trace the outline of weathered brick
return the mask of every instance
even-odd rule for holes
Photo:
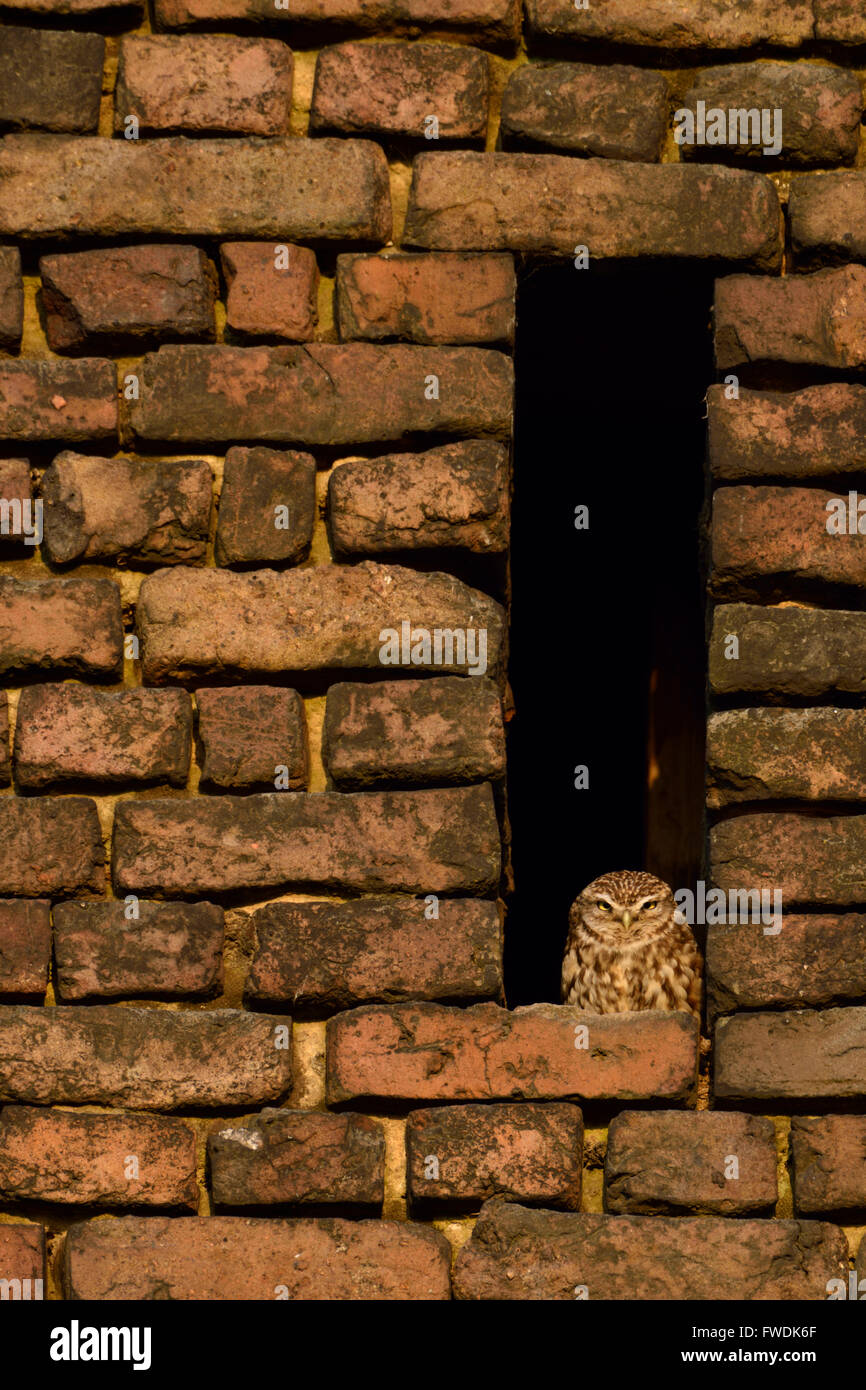
[[[65,1250],[64,1284],[67,1297],[75,1299],[277,1300],[444,1300],[450,1297],[450,1245],[442,1234],[431,1227],[396,1221],[356,1221],[339,1218],[284,1220],[225,1217],[126,1218],[78,1224],[69,1229]]]
[[[718,1020],[715,1033],[715,1096],[720,1099],[804,1101],[810,1102],[837,1097],[861,1097],[866,1089],[866,1008],[849,1007],[824,1010],[771,1013],[741,1013]]]
[[[295,341],[307,341],[313,337],[318,315],[317,307],[319,275],[316,257],[311,249],[285,243],[233,242],[220,246],[221,264],[227,287],[226,315],[228,327],[237,335],[277,337]]]
[[[355,566],[318,566],[278,573],[239,574],[222,570],[168,570],[144,578],[136,608],[145,682],[160,683],[212,675],[252,673],[285,675],[304,671],[373,670],[390,675],[391,640],[390,631],[402,637],[402,622],[411,623],[411,633],[468,632],[476,636],[450,648],[445,638],[429,652],[417,637],[414,668],[438,674],[497,671],[501,655],[503,611],[495,601],[445,574],[421,574],[406,568],[364,562]],[[220,624],[213,624],[214,611],[220,611]]]
[[[36,798],[2,797],[0,801],[0,895],[32,898],[99,895],[105,888],[104,851],[96,805],[93,801],[82,797]]]
[[[669,2],[647,4],[645,0],[608,0],[602,5],[593,4],[584,9],[575,9],[572,0],[527,0],[527,18],[531,34],[552,38],[570,38],[673,49],[745,49],[766,44],[796,48],[813,37],[812,0],[755,0],[746,7],[733,8],[724,0],[691,0],[686,4]]]
[[[17,247],[3,246],[0,250],[0,349],[5,350],[16,349],[21,340],[23,328],[23,285],[20,252]]]
[[[172,1118],[131,1114],[76,1113],[8,1105],[0,1113],[0,1197],[8,1201],[35,1201],[100,1208],[179,1208],[195,1211],[199,1205],[196,1177],[196,1138],[191,1126]],[[138,1160],[133,1177],[130,1158]]]
[[[764,923],[709,924],[706,945],[707,1006],[709,1017],[742,1009],[761,1010],[815,1007],[866,1000],[866,918],[858,915],[800,915],[784,912],[780,932],[766,932]]]
[[[16,1300],[33,1300],[44,1298],[45,1254],[45,1239],[43,1226],[15,1222],[0,1225],[0,1287],[7,1291],[2,1297]]]
[[[137,916],[127,918],[128,906],[121,902],[89,903],[58,903],[53,910],[57,992],[64,1002],[103,997],[130,998],[149,995],[211,997],[222,990],[223,909],[208,903],[183,904],[141,901],[135,905]]]
[[[99,121],[105,41],[99,34],[7,26],[0,29],[0,128],[29,128],[62,132],[95,132]]]
[[[505,773],[505,739],[500,691],[492,681],[444,677],[410,681],[371,683],[337,683],[328,690],[321,754],[328,772],[337,788],[359,790],[373,786],[451,783],[502,779]]]
[[[0,1011],[0,1100],[39,1105],[82,1105],[129,1106],[143,1111],[225,1107],[250,1107],[285,1099],[291,1088],[291,1020],[236,1010],[172,1010],[116,1005],[68,1006],[54,1009],[10,1004]]]
[[[669,89],[666,80],[659,74],[621,65],[600,66],[575,63],[526,64],[512,72],[503,95],[501,114],[501,138],[505,149],[534,149],[548,147],[581,155],[642,162],[658,162],[668,123]]]
[[[577,1106],[551,1103],[450,1106],[411,1112],[407,1125],[407,1189],[411,1207],[419,1211],[476,1206],[493,1196],[548,1207],[575,1209],[580,1205],[584,1122]],[[435,1170],[429,1159],[437,1159]]]
[[[120,802],[115,813],[112,866],[118,892],[197,896],[246,888],[285,888],[358,892],[485,893],[497,886],[500,864],[500,838],[489,784],[467,788],[359,794],[280,792],[188,800],[164,799]]]
[[[480,554],[497,554],[507,550],[510,512],[508,458],[505,448],[492,441],[472,440],[441,446],[421,454],[394,454],[370,460],[351,460],[332,470],[328,490],[328,525],[336,555],[369,555],[431,549],[464,549]]]
[[[127,116],[137,116],[140,132],[224,133],[231,135],[275,136],[288,134],[292,92],[293,60],[291,50],[279,40],[216,35],[179,37],[167,35],[134,35],[121,39],[115,98],[115,131],[123,133]]]
[[[26,671],[62,671],[70,674],[120,678],[123,664],[123,638],[120,591],[112,581],[74,578],[30,581],[0,575],[0,675]]]
[[[557,155],[459,152],[416,156],[403,245],[439,250],[503,250],[545,252],[573,257],[575,245],[586,245],[593,259],[653,257],[742,263],[753,269],[773,270],[779,266],[781,247],[779,199],[767,176],[718,167],[700,169],[681,164],[653,165],[577,159]],[[641,206],[642,216],[634,218],[635,205]]]
[[[715,352],[719,370],[758,364],[781,364],[819,366],[842,370],[866,366],[866,267],[848,266],[817,271],[809,275],[790,275],[783,277],[728,276],[717,280],[715,296]]]
[[[713,476],[723,482],[777,477],[797,479],[866,471],[866,387],[836,382],[789,393],[754,391],[740,387],[738,399],[726,399],[724,385],[712,385],[708,391],[709,455]]]
[[[32,546],[37,539],[39,530],[37,513],[32,504],[32,483],[28,459],[13,459],[0,459],[0,558],[22,557],[33,553]]]
[[[0,786],[7,786],[11,780],[10,735],[8,703],[8,698],[5,690],[0,692]]]
[[[204,563],[212,503],[213,474],[204,460],[165,460],[91,457],[64,450],[44,473],[41,490],[44,501],[44,554],[54,564],[99,560],[155,565]]]
[[[343,254],[337,258],[337,310],[342,338],[378,340],[397,338],[424,344],[512,343],[514,335],[516,281],[513,258],[507,255],[431,254],[388,255]]]
[[[797,1116],[792,1118],[790,1141],[792,1158],[791,1169],[795,1208],[798,1213],[831,1213],[863,1210],[866,1206],[866,1116],[850,1114],[809,1118]]]
[[[383,152],[372,142],[335,139],[225,139],[191,140],[178,137],[133,141],[67,136],[11,135],[0,145],[0,178],[5,186],[0,216],[0,235],[31,237],[157,235],[297,239],[387,241],[392,233],[387,165]]]
[[[347,28],[377,34],[384,32],[409,32],[414,35],[419,28],[460,32],[462,37],[473,37],[495,43],[516,41],[520,28],[520,9],[518,0],[364,0],[361,5],[358,0],[292,0],[291,15],[276,11],[271,0],[155,0],[155,14],[160,28],[187,28],[200,24],[218,24],[228,28],[237,20],[277,23],[288,21],[292,25],[332,26],[337,29]]]
[[[863,589],[866,585],[866,536],[849,531],[849,493],[791,486],[729,486],[715,490],[712,507],[712,592],[727,599],[784,598],[794,595],[820,594],[827,584]],[[837,534],[841,507],[844,511],[844,530]]]
[[[226,455],[215,542],[215,558],[219,565],[248,564],[273,566],[297,564],[309,554],[316,515],[316,461],[311,455],[297,452],[280,452],[262,447],[250,448],[234,447]]]
[[[384,1196],[385,1138],[381,1125],[364,1115],[266,1109],[259,1115],[237,1127],[213,1129],[207,1140],[214,1204],[224,1208],[275,1205],[345,1206],[381,1209]]]
[[[732,603],[715,608],[709,655],[710,688],[717,694],[740,692],[765,694],[775,699],[791,696],[808,697],[866,692],[866,617],[863,613],[802,608],[797,606],[763,607]],[[725,657],[732,636],[738,639],[737,659]]]
[[[845,1233],[831,1224],[807,1221],[746,1219],[733,1221],[717,1217],[648,1217],[538,1211],[496,1201],[486,1204],[468,1242],[457,1257],[453,1279],[454,1296],[463,1300],[575,1300],[575,1296],[597,1300],[646,1301],[826,1300],[828,1279],[847,1275],[848,1255]]]
[[[296,791],[307,789],[309,756],[305,709],[298,691],[280,687],[244,687],[240,688],[210,688],[197,690],[198,734],[201,745],[201,786],[244,790],[274,790],[278,768],[284,768],[279,789]]]
[[[116,365],[109,360],[84,358],[74,361],[0,358],[0,440],[53,440],[67,442],[116,438],[118,418]]]
[[[9,10],[54,16],[67,16],[75,18],[93,13],[106,12],[106,18],[114,19],[118,11],[127,12],[130,17],[140,16],[144,6],[137,0],[4,0],[4,8]]]
[[[741,889],[781,890],[786,908],[816,905],[848,906],[866,902],[866,815],[825,817],[793,813],[744,814],[714,825],[710,832],[710,857],[713,882],[724,890]]]
[[[141,397],[130,404],[130,422],[140,440],[232,442],[238,438],[274,443],[329,444],[395,441],[418,432],[508,436],[510,430],[513,370],[510,359],[498,351],[468,347],[315,343],[300,347],[167,347],[145,357],[141,370]]]
[[[2,899],[0,903],[0,995],[43,998],[46,990],[51,956],[51,931],[50,904],[49,900]]]
[[[858,0],[812,0],[815,17],[815,37],[820,40],[846,44],[859,44],[866,43],[866,17]]]
[[[462,141],[485,144],[489,99],[489,58],[480,50],[437,43],[368,43],[348,42],[323,49],[318,56],[310,116],[310,130],[406,137],[418,140]],[[430,116],[436,119],[435,136],[430,134]]]
[[[247,998],[257,1004],[289,1005],[295,1014],[325,1014],[367,1003],[421,999],[452,1003],[502,999],[502,927],[497,903],[475,899],[417,899],[368,897],[348,902],[283,902],[270,904],[256,912],[253,919],[256,941],[247,987]]]
[[[770,1119],[728,1112],[624,1111],[613,1118],[609,1128],[605,1161],[605,1210],[612,1213],[727,1216],[772,1215],[778,1196],[774,1126]],[[733,1171],[731,1159],[737,1160],[737,1171]]]
[[[796,262],[802,265],[816,265],[866,259],[866,207],[864,200],[866,181],[860,170],[822,173],[818,175],[802,175],[792,180],[789,202],[789,216],[792,248]]]
[[[62,683],[25,686],[19,700],[14,744],[15,776],[20,786],[31,790],[78,780],[103,783],[164,783],[184,787],[188,777],[192,739],[192,714],[189,696],[183,691],[136,688],[106,693],[81,684]]]
[[[513,1100],[688,1099],[694,1087],[697,1056],[697,1023],[683,1012],[594,1015],[570,1007],[540,1004],[510,1012],[490,1003],[462,1010],[430,1004],[405,1004],[392,1007],[371,1005],[337,1015],[328,1021],[327,1094],[329,1105],[351,1101],[422,1102]],[[583,1025],[589,1034],[576,1031]]]
[[[718,712],[709,717],[707,736],[707,805],[714,809],[736,802],[773,799],[821,801],[847,801],[866,800],[866,711],[849,709],[759,709]]]
[[[47,339],[53,351],[134,347],[140,342],[193,338],[214,339],[215,330],[216,271],[204,253],[191,245],[163,245],[115,247],[41,257],[39,262]]]

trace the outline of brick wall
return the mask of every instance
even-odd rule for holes
[[[152,14],[116,0],[5,0],[0,44],[0,495],[7,503],[0,554],[0,1280],[42,1280],[50,1298],[826,1298],[829,1279],[846,1278],[866,1223],[866,729],[863,722],[866,562],[855,493],[866,472],[866,178],[861,130],[866,20],[855,0],[590,1],[394,0],[155,0]],[[502,982],[508,875],[505,757],[508,533],[516,278],[541,258],[583,259],[586,275],[604,261],[702,262],[718,272],[714,320],[718,383],[707,383],[712,507],[708,734],[709,880],[722,889],[783,892],[783,928],[709,925],[704,1036],[685,1014],[587,1016],[548,1002],[509,1011]],[[678,143],[683,113],[737,107],[782,114],[757,144]],[[476,646],[437,650],[416,632],[465,632]],[[836,497],[855,520],[837,534],[825,525]]]

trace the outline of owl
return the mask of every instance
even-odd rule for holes
[[[672,891],[663,881],[645,872],[624,871],[602,875],[587,886],[572,904],[562,971],[562,1001],[596,1013],[648,1010],[689,1011],[700,1019],[702,958],[692,933],[676,907]]]

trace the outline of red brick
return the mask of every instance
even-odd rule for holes
[[[461,1010],[430,1004],[409,1004],[390,1007],[373,1005],[337,1015],[328,1021],[327,1096],[330,1106],[350,1101],[425,1102],[512,1100],[688,1099],[694,1088],[697,1056],[697,1022],[682,1012],[594,1015],[565,1006],[540,1004],[510,1012],[488,1003]],[[587,1048],[575,1045],[586,1037]],[[575,1032],[583,1024],[589,1034]]]
[[[371,134],[427,140],[472,142],[483,146],[487,131],[489,96],[489,60],[486,53],[466,47],[419,43],[349,43],[323,49],[318,56],[310,116],[310,133],[329,130],[347,134]],[[438,121],[435,127],[428,125],[431,115]]]
[[[213,476],[209,465],[201,460],[163,460],[91,457],[64,450],[43,474],[41,491],[44,501],[44,554],[54,564],[98,560],[143,565],[199,564],[204,563],[212,503]]]
[[[745,49],[766,44],[795,48],[813,38],[812,0],[755,0],[746,7],[733,7],[725,0],[690,0],[689,4],[665,3],[647,5],[646,0],[610,0],[578,10],[571,0],[527,0],[527,17],[530,33],[547,38],[572,38],[671,49]]]
[[[2,797],[0,801],[0,895],[33,898],[100,895],[105,888],[104,849],[95,802],[82,797],[36,798]]]
[[[866,185],[863,174],[858,170],[821,173],[817,175],[802,175],[792,180],[789,202],[789,216],[793,256],[798,266],[866,259],[866,211],[864,207],[864,189]]]
[[[470,1238],[457,1257],[453,1281],[455,1298],[466,1300],[588,1300],[658,1301],[826,1300],[828,1279],[847,1275],[848,1249],[843,1230],[821,1222],[781,1220],[731,1220],[715,1217],[646,1217],[536,1211],[508,1203],[492,1202],[485,1206]]]
[[[613,1118],[609,1127],[605,1163],[605,1210],[612,1213],[727,1216],[772,1215],[778,1198],[775,1135],[771,1119],[728,1112],[652,1112],[624,1111]],[[738,1160],[735,1174],[731,1158]]]
[[[368,1003],[424,999],[452,1003],[502,999],[502,927],[497,903],[475,899],[416,899],[367,897],[351,902],[282,902],[269,904],[254,914],[255,947],[247,987],[247,998],[261,1004],[290,1006],[294,1014],[320,1015]]]
[[[450,1298],[450,1247],[444,1235],[429,1227],[401,1222],[355,1221],[338,1218],[283,1220],[234,1217],[148,1218],[133,1217],[79,1224],[70,1229],[65,1248],[64,1286],[67,1298],[89,1299],[260,1300],[441,1300]]]
[[[504,149],[534,149],[548,147],[581,155],[642,162],[658,162],[668,123],[669,91],[667,80],[659,74],[617,64],[601,66],[575,63],[531,63],[516,69],[510,76],[502,99],[501,136]]]
[[[102,783],[165,783],[180,787],[187,785],[192,741],[192,715],[189,697],[184,691],[135,689],[106,693],[84,685],[65,683],[27,686],[21,693],[17,713],[14,751],[16,780],[22,788],[39,789],[77,780]]]
[[[291,1088],[291,1020],[236,1010],[176,1010],[96,1004],[50,1008],[9,1005],[0,1010],[0,1100],[36,1104],[128,1106],[140,1110],[250,1107],[285,1099]]]
[[[859,44],[866,43],[866,21],[859,0],[812,0],[815,14],[815,37],[820,40],[845,44]]]
[[[713,826],[710,832],[710,860],[714,884],[726,891],[737,889],[781,890],[786,910],[794,907],[818,905],[839,906],[856,905],[866,901],[866,815],[825,817],[793,813],[742,814]]]
[[[723,371],[748,365],[777,363],[828,367],[837,371],[866,366],[866,267],[852,266],[778,278],[734,275],[716,281],[715,308],[715,346],[717,366]]]
[[[575,1210],[580,1204],[583,1143],[583,1124],[580,1109],[569,1104],[504,1104],[443,1107],[411,1112],[407,1125],[407,1185],[410,1205],[419,1211],[477,1206],[489,1197],[500,1196],[513,1201]],[[435,1177],[431,1157],[437,1160]]]
[[[773,799],[847,802],[866,799],[866,711],[834,708],[802,710],[753,709],[728,711],[711,715],[708,722],[707,757],[708,805],[714,809],[736,802]]]
[[[363,1115],[268,1109],[240,1126],[225,1128],[217,1125],[208,1136],[208,1152],[214,1205],[225,1209],[254,1206],[338,1206],[381,1209],[384,1196],[385,1139],[381,1124]]]
[[[57,992],[64,1002],[96,998],[152,996],[211,997],[221,992],[223,980],[222,961],[224,918],[222,909],[206,902],[193,904],[138,902],[136,917],[127,919],[127,905],[121,902],[97,903],[59,903],[54,906],[54,941]]]
[[[294,239],[388,241],[392,231],[386,157],[377,146],[367,141],[276,139],[225,139],[191,140],[180,137],[133,141],[82,137],[7,136],[0,147],[0,178],[4,183],[4,199],[0,214],[0,235],[29,237],[155,235]]]
[[[508,548],[510,509],[508,455],[503,447],[491,441],[471,440],[442,446],[420,454],[394,454],[370,460],[351,460],[332,470],[328,490],[328,519],[331,541],[337,556],[373,555],[422,550],[468,550],[478,554],[500,554]]]
[[[797,479],[866,471],[866,387],[838,382],[793,392],[763,392],[740,388],[738,399],[726,399],[724,385],[712,385],[708,391],[709,454],[713,476],[723,482],[775,477]]]
[[[331,890],[357,892],[485,893],[497,886],[500,866],[500,842],[491,789],[486,785],[467,788],[358,794],[280,792],[214,798],[138,800],[119,803],[115,815],[112,866],[117,892],[197,896],[245,888]]]
[[[289,48],[278,40],[215,35],[195,36],[138,35],[121,39],[115,98],[115,132],[124,132],[126,116],[136,115],[141,133],[181,131],[260,136],[288,135],[292,93],[293,57]]]
[[[3,28],[0,50],[0,128],[30,128],[62,132],[95,132],[99,121],[105,42],[102,35],[7,26]]]
[[[252,337],[275,337],[295,341],[306,341],[313,338],[318,316],[319,273],[315,254],[310,249],[286,243],[234,242],[220,246],[221,264],[227,287],[226,313],[228,326],[235,334]]]
[[[71,674],[119,678],[122,672],[123,650],[120,591],[110,580],[73,578],[26,581],[0,575],[0,675],[26,671],[61,671]]]
[[[817,1118],[793,1117],[791,1127],[792,1179],[795,1209],[799,1213],[834,1213],[851,1211],[861,1213],[866,1207],[866,1115],[831,1115]]]
[[[761,1101],[816,1101],[832,1098],[862,1097],[866,1084],[866,1008],[852,1008],[774,1013],[742,1013],[718,1020],[715,1033],[715,1096],[720,1099],[737,1099]]]
[[[230,788],[240,790],[274,790],[278,768],[285,768],[288,785],[281,790],[306,790],[308,781],[308,740],[304,703],[297,691],[280,687],[203,688],[196,692],[202,787]]]
[[[787,486],[731,487],[715,490],[712,507],[712,592],[728,599],[780,598],[820,594],[826,585],[866,588],[866,540],[860,533],[848,534],[849,492]],[[827,530],[838,516],[837,502],[844,503],[846,530],[841,534]]]
[[[251,449],[234,447],[226,455],[215,542],[215,558],[218,565],[249,564],[272,567],[298,564],[309,555],[316,515],[316,461],[310,454],[295,452],[280,452],[261,447]]]
[[[714,693],[725,694],[736,692],[761,693],[776,698],[780,696],[815,697],[838,693],[866,693],[866,615],[861,613],[803,608],[796,606],[769,607],[734,604],[716,607],[709,653],[710,686]],[[738,659],[726,659],[725,652],[729,636],[738,637]]]
[[[21,359],[0,359],[0,438],[8,440],[53,440],[66,442],[116,438],[118,415],[116,367],[113,362],[102,359],[83,359],[72,361]]]
[[[337,257],[337,308],[342,338],[377,340],[396,338],[423,344],[512,343],[514,338],[516,281],[513,258],[507,255],[415,254],[382,256],[345,254]]]
[[[714,167],[695,168],[680,164],[650,165],[574,159],[558,155],[458,152],[416,156],[403,245],[438,250],[507,250],[574,255],[576,245],[587,245],[591,259],[655,257],[740,263],[754,269],[773,270],[779,266],[781,249],[780,214],[777,191],[765,175]]]
[[[140,440],[232,442],[240,436],[252,442],[331,444],[395,441],[418,432],[508,435],[510,431],[513,371],[511,361],[502,353],[479,348],[317,343],[302,347],[167,347],[145,357],[141,370],[141,398],[130,405],[131,426]],[[438,382],[438,398],[429,397],[432,375]]]
[[[44,1298],[45,1256],[45,1240],[43,1226],[20,1223],[0,1224],[0,1299],[31,1300]]]
[[[402,633],[401,622],[412,622],[411,632],[462,631],[476,634],[463,650],[442,640],[439,652],[431,642],[429,656],[418,637],[415,656],[426,658],[410,670],[485,675],[482,632],[486,632],[486,671],[496,672],[501,658],[503,611],[495,601],[446,574],[422,574],[407,568],[363,563],[353,566],[318,566],[279,573],[238,574],[216,569],[163,571],[144,578],[137,607],[137,623],[142,642],[143,677],[148,684],[163,683],[212,675],[222,678],[239,673],[279,674],[281,678],[305,671],[371,670],[390,675],[392,668],[380,659],[393,655],[386,632]],[[213,624],[214,611],[220,612],[220,625]]]
[[[0,996],[7,995],[40,999],[45,996],[51,957],[51,935],[50,902],[46,899],[38,900],[0,899]]]
[[[0,1114],[0,1197],[9,1201],[34,1201],[102,1208],[179,1208],[195,1211],[199,1205],[196,1178],[196,1141],[194,1131],[180,1120],[147,1115],[76,1113],[8,1105]],[[137,1159],[138,1169],[134,1177],[130,1159]]]
[[[4,8],[14,11],[43,15],[76,17],[105,12],[107,17],[113,18],[117,11],[127,11],[133,16],[140,16],[143,6],[135,0],[4,0]]]
[[[15,350],[21,341],[23,326],[23,285],[20,252],[17,247],[3,246],[0,250],[0,350]]]
[[[20,459],[0,459],[0,557],[20,558],[33,553],[32,546],[39,536],[38,514],[32,504],[32,483],[28,460]]]
[[[740,1010],[819,1007],[839,1003],[857,1003],[866,997],[866,918],[859,915],[800,915],[784,912],[779,933],[766,934],[762,923],[709,924],[707,935],[707,1004],[709,1017]]]
[[[292,0],[291,14],[276,12],[271,0],[155,0],[155,17],[160,28],[187,28],[197,25],[218,25],[229,28],[237,20],[296,25],[331,26],[339,30],[346,28],[377,34],[384,32],[408,32],[414,35],[420,28],[460,32],[461,37],[473,37],[497,44],[517,40],[520,28],[520,9],[518,0],[361,0]]]
[[[412,681],[373,683],[341,683],[331,686],[328,692],[321,753],[327,770],[337,788],[358,790],[379,785],[403,785],[498,780],[505,776],[505,739],[500,691],[491,680],[471,681],[453,676]]]
[[[136,245],[45,256],[39,262],[47,339],[53,351],[62,353],[68,350],[135,347],[136,343],[191,338],[214,339],[215,328],[216,271],[203,252],[192,246],[176,245]]]

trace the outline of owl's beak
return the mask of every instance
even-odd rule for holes
[[[624,910],[621,917],[622,924],[627,931],[630,927],[634,918],[629,910]]]

